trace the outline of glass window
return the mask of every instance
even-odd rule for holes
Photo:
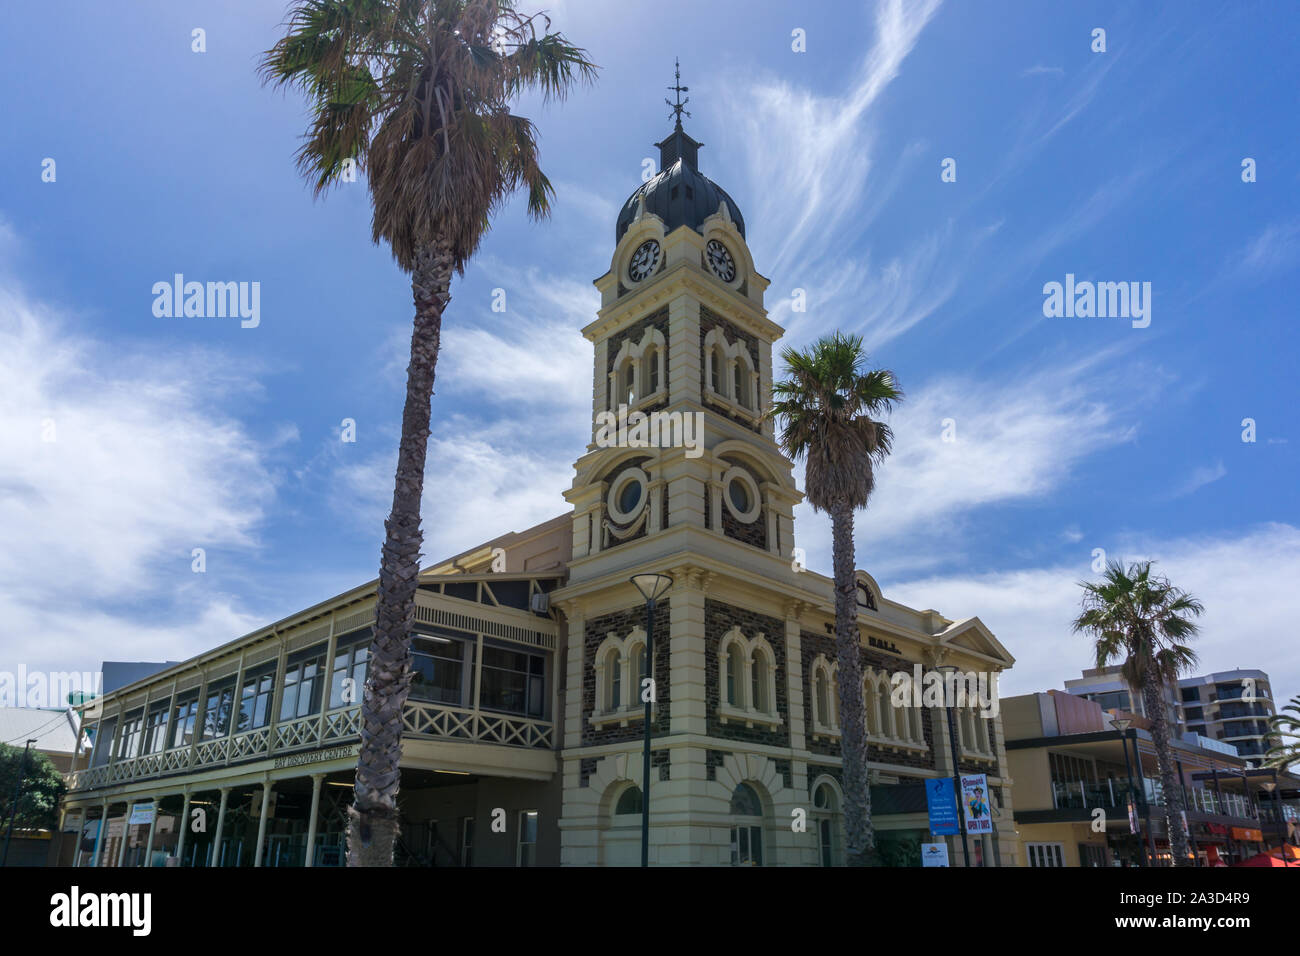
[[[620,656],[617,649],[611,649],[606,656],[606,668],[610,675],[610,696],[609,707],[611,711],[619,709],[622,705],[622,670]]]
[[[639,707],[645,703],[644,696],[646,689],[643,684],[643,680],[647,676],[646,667],[646,645],[640,644],[632,655],[631,663],[632,677],[631,693],[629,702],[632,707]]]
[[[240,697],[240,705],[235,732],[242,732],[267,726],[270,721],[270,711],[275,679],[276,663],[270,662],[249,670],[244,674]]]
[[[322,698],[325,645],[318,645],[292,655],[287,661],[279,719],[285,721],[308,716],[319,712]]]
[[[177,698],[173,711],[171,748],[189,747],[193,742],[194,731],[198,710],[198,691],[194,690],[186,693]]]
[[[825,867],[833,866],[832,825],[830,819],[820,819],[819,824],[819,837],[821,865]]]
[[[743,482],[738,479],[733,479],[729,486],[729,493],[732,505],[737,512],[746,513],[750,510],[750,502],[748,492]]]
[[[731,865],[736,866],[741,865],[762,866],[762,830],[760,826],[753,825],[731,827]]]
[[[473,866],[474,817],[467,817],[462,820],[461,863],[463,867]]]
[[[218,739],[229,734],[231,725],[234,702],[234,690],[235,678],[233,677],[208,688],[204,710],[202,740]]]
[[[117,760],[130,759],[139,755],[143,724],[143,710],[138,710],[125,716],[122,723],[117,752]]]
[[[466,641],[444,636],[416,636],[413,648],[413,679],[410,695],[413,699],[465,707],[472,671],[473,645]]]
[[[829,726],[830,722],[828,718],[829,712],[829,703],[827,683],[824,672],[819,671],[815,679],[816,689],[815,697],[817,710],[817,721],[824,726]]]
[[[767,698],[767,664],[765,656],[761,651],[756,651],[753,658],[752,674],[751,701],[752,708],[762,713],[769,713],[769,708]]]
[[[359,704],[362,697],[370,651],[371,632],[368,627],[355,634],[348,635],[346,644],[337,647],[332,667],[329,705],[330,709]]]
[[[639,504],[641,497],[641,483],[634,479],[626,482],[620,491],[618,502],[620,511],[625,514],[630,514]]]
[[[659,365],[657,349],[652,347],[647,353],[646,360],[649,372],[649,392],[652,393],[658,390],[659,386]]]
[[[110,758],[116,729],[117,718],[113,717],[101,721],[95,729],[94,744],[91,761],[91,767],[97,767],[107,764]]]
[[[640,815],[642,811],[642,791],[634,785],[624,790],[619,797],[614,811],[615,815]]]
[[[710,353],[710,379],[712,390],[720,394],[721,381],[719,356],[715,350]]]
[[[542,655],[496,647],[485,646],[483,651],[480,708],[541,718],[545,714],[544,674],[545,662]]]
[[[534,865],[535,861],[539,814],[537,810],[525,810],[519,814],[518,865],[524,867]]]
[[[746,816],[762,816],[762,810],[761,803],[756,792],[749,785],[742,783],[735,788],[731,799],[730,810],[731,815]]]
[[[142,752],[146,754],[152,754],[159,753],[166,749],[168,712],[171,706],[171,700],[166,700],[151,705],[145,724],[144,738]]]
[[[743,406],[747,406],[747,401],[745,391],[742,384],[742,370],[741,365],[738,361],[733,367],[733,377],[734,395],[737,402]]]
[[[743,654],[738,644],[732,644],[728,651],[727,659],[726,688],[726,699],[728,704],[734,706],[740,706],[738,695],[743,673]]]

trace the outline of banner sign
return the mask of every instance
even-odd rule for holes
[[[950,778],[938,778],[926,781],[925,788],[929,816],[930,832],[934,835],[957,835],[959,831],[955,802],[955,794],[954,781]]]
[[[992,833],[992,822],[988,797],[987,779],[985,773],[961,776],[962,792],[962,802],[965,810],[966,833]]]
[[[144,803],[134,804],[131,809],[131,813],[129,819],[129,825],[148,824],[152,823],[156,805],[152,802]]]
[[[921,843],[922,867],[949,867],[947,845],[943,843]]]
[[[1130,831],[1131,834],[1139,834],[1139,825],[1136,806],[1131,794],[1128,801],[1128,812]]]

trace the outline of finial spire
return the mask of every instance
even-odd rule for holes
[[[681,119],[683,112],[688,117],[692,116],[690,112],[684,110],[685,104],[689,102],[689,98],[683,101],[681,94],[689,91],[689,87],[680,85],[680,66],[679,59],[675,58],[675,86],[667,88],[676,93],[676,102],[665,99],[666,104],[670,106],[675,117],[675,130],[682,131],[682,125]]]

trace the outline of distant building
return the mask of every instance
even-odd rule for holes
[[[79,748],[78,739],[79,715],[71,709],[10,707],[0,707],[0,741],[23,750],[28,740],[32,740],[31,751],[45,754],[64,777],[70,779],[74,755],[85,755],[89,749],[89,741],[83,737]],[[39,866],[59,863],[59,841],[51,830],[16,830],[9,851],[7,866]],[[71,860],[71,841],[67,841],[67,860]],[[6,820],[0,822],[0,828],[8,825]],[[33,767],[29,757],[28,768]]]
[[[1237,669],[1181,679],[1163,692],[1166,715],[1173,736],[1181,739],[1191,734],[1229,745],[1252,766],[1259,766],[1262,757],[1272,745],[1269,720],[1276,712],[1268,674],[1262,670]],[[1124,710],[1148,718],[1142,695],[1130,688],[1116,666],[1084,670],[1082,678],[1065,681],[1066,692],[1096,702],[1105,710]]]
[[[1107,714],[1095,701],[1054,690],[1002,700],[1002,715],[1016,829],[1024,859],[1030,867],[1169,865],[1173,862],[1164,817],[1165,800],[1148,719],[1130,714]],[[1171,741],[1176,771],[1184,792],[1191,850],[1201,866],[1237,863],[1285,841],[1295,845],[1300,779],[1290,774],[1249,767],[1230,745],[1191,733]],[[1133,722],[1123,735],[1111,722],[1117,715]]]

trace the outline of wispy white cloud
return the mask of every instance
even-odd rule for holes
[[[1022,71],[1020,75],[1023,77],[1031,76],[1050,75],[1063,76],[1065,72],[1063,68],[1056,66],[1049,66],[1041,64],[1037,64]]]
[[[1191,494],[1199,489],[1220,479],[1227,475],[1227,470],[1222,461],[1218,460],[1213,466],[1197,466],[1185,481],[1175,489],[1171,497],[1182,497]]]
[[[1199,674],[1235,668],[1260,668],[1270,672],[1278,698],[1300,693],[1300,658],[1293,652],[1294,602],[1291,591],[1277,586],[1279,581],[1300,580],[1300,528],[1287,524],[1268,524],[1241,533],[1159,539],[1137,534],[1114,543],[1108,557],[1123,560],[1156,559],[1156,569],[1206,604],[1199,637],[1191,643],[1200,656]],[[1094,665],[1087,640],[1070,632],[1070,622],[1079,611],[1080,591],[1076,582],[1094,578],[1085,554],[1077,565],[996,570],[986,573],[912,579],[885,587],[887,597],[919,607],[936,607],[951,618],[978,615],[1018,659],[1015,666],[1000,683],[1003,696],[1063,687],[1063,681]]]
[[[30,664],[94,666],[103,655],[145,653],[146,633],[159,634],[169,625],[185,630],[179,645],[210,646],[233,637],[246,621],[230,598],[211,589],[210,576],[191,573],[191,549],[204,548],[212,565],[221,551],[251,553],[258,545],[259,527],[276,489],[261,446],[236,419],[219,410],[257,390],[257,384],[218,353],[120,349],[77,331],[67,317],[31,297],[11,278],[0,274],[0,523],[5,529],[5,547],[0,550],[0,617],[6,631],[3,654]],[[137,609],[151,605],[154,625],[141,621]]]
[[[960,559],[963,526],[968,517],[989,506],[1046,498],[1066,483],[1075,468],[1089,455],[1132,438],[1133,428],[1122,421],[1125,409],[1107,397],[1107,377],[1098,373],[1108,353],[1070,364],[1045,368],[1026,378],[1009,382],[945,376],[909,395],[889,419],[895,436],[894,451],[878,472],[877,489],[867,510],[856,517],[855,528],[860,566],[884,573],[898,573]],[[829,567],[830,522],[805,503],[797,512],[797,535],[813,567]]]

